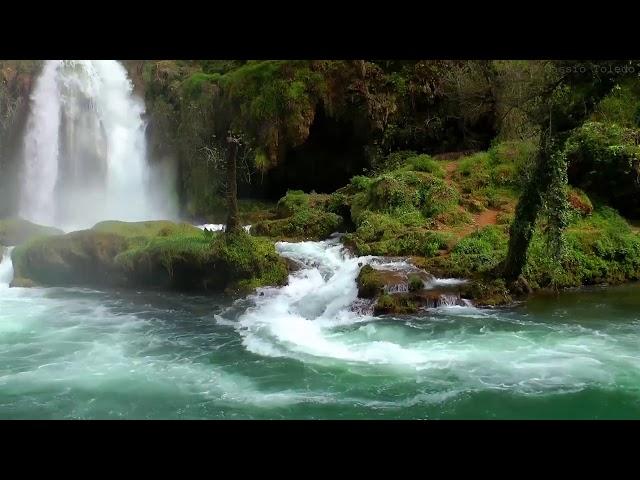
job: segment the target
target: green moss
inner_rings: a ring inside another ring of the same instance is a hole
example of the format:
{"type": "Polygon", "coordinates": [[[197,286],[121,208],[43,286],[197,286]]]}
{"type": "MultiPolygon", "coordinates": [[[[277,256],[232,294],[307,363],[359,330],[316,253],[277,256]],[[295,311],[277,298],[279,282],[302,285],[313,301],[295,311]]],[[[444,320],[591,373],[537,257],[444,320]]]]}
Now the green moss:
{"type": "Polygon", "coordinates": [[[211,254],[215,259],[215,269],[227,276],[228,280],[228,289],[249,290],[264,286],[284,285],[288,277],[288,271],[286,263],[277,253],[273,243],[266,239],[254,237],[243,231],[234,234],[217,236],[211,244],[211,254]]]}
{"type": "Polygon", "coordinates": [[[38,237],[43,237],[55,235],[62,235],[64,232],[56,228],[43,226],[18,218],[10,218],[8,219],[0,220],[0,245],[11,246],[18,245],[27,242],[31,239],[38,237]]]}
{"type": "Polygon", "coordinates": [[[440,224],[446,226],[453,227],[470,224],[473,220],[472,216],[468,212],[458,206],[454,206],[449,208],[445,211],[436,215],[435,220],[440,224]]]}
{"type": "Polygon", "coordinates": [[[439,250],[446,248],[450,239],[450,235],[411,226],[411,216],[404,216],[405,223],[390,215],[369,212],[365,212],[356,231],[345,236],[345,242],[353,247],[359,255],[380,255],[384,256],[417,255],[428,257],[436,255],[439,250]]]}
{"type": "Polygon", "coordinates": [[[503,260],[506,255],[506,250],[508,239],[508,234],[503,226],[487,226],[475,232],[460,240],[452,250],[450,257],[450,263],[455,272],[456,276],[470,277],[477,273],[485,273],[491,271],[503,260]]]}
{"type": "Polygon", "coordinates": [[[628,224],[615,210],[605,207],[600,207],[590,217],[580,218],[571,225],[566,233],[566,247],[561,262],[554,261],[549,255],[545,240],[541,232],[537,231],[532,240],[524,273],[534,288],[549,287],[560,288],[603,283],[619,283],[640,278],[640,236],[630,228],[628,224]]]}
{"type": "Polygon", "coordinates": [[[115,256],[127,248],[127,242],[124,237],[111,233],[84,230],[62,235],[34,238],[15,248],[12,254],[15,278],[28,279],[40,284],[49,285],[115,285],[122,282],[122,278],[114,261],[115,256]]]}
{"type": "Polygon", "coordinates": [[[278,201],[276,209],[279,218],[285,218],[290,216],[299,211],[299,210],[308,209],[310,205],[309,199],[309,195],[300,190],[288,190],[285,196],[278,201]]]}
{"type": "Polygon", "coordinates": [[[414,313],[418,310],[418,305],[407,297],[399,295],[382,294],[378,299],[374,307],[374,314],[379,315],[391,314],[396,315],[402,315],[414,313]]]}
{"type": "Polygon", "coordinates": [[[279,200],[276,209],[277,219],[260,221],[253,224],[251,228],[251,234],[276,238],[293,240],[324,239],[344,227],[344,219],[338,212],[348,215],[348,205],[343,205],[344,197],[321,194],[307,194],[300,190],[289,190],[286,195],[279,200]]]}
{"type": "Polygon", "coordinates": [[[267,285],[281,285],[287,281],[287,265],[277,253],[272,242],[266,239],[253,237],[243,231],[232,235],[218,233],[208,234],[188,225],[168,222],[103,222],[93,229],[45,238],[36,238],[16,248],[12,255],[17,279],[23,282],[31,281],[46,285],[80,285],[158,287],[177,289],[216,290],[245,290],[267,285]]]}
{"type": "Polygon", "coordinates": [[[429,173],[437,177],[441,178],[445,178],[445,172],[443,168],[440,163],[429,156],[429,155],[424,154],[408,158],[406,161],[407,163],[407,168],[414,171],[429,173]]]}
{"type": "Polygon", "coordinates": [[[316,209],[306,208],[297,211],[292,215],[286,218],[260,221],[251,226],[251,234],[274,238],[307,240],[314,239],[324,239],[340,229],[343,222],[343,218],[336,214],[316,209]]]}
{"type": "Polygon", "coordinates": [[[201,236],[201,230],[191,224],[183,223],[176,223],[169,221],[153,221],[135,222],[113,221],[104,221],[93,226],[92,230],[100,232],[112,233],[120,235],[127,238],[138,237],[153,237],[157,236],[166,237],[176,235],[182,235],[201,236]]]}
{"type": "Polygon", "coordinates": [[[408,288],[410,292],[415,292],[424,289],[424,283],[422,279],[419,275],[414,274],[410,274],[408,278],[408,288]]]}
{"type": "Polygon", "coordinates": [[[413,208],[419,210],[427,218],[434,216],[459,202],[459,194],[455,187],[448,184],[442,179],[428,173],[398,170],[393,172],[386,173],[374,178],[367,189],[365,203],[367,209],[392,214],[405,212],[413,208]]]}
{"type": "Polygon", "coordinates": [[[217,82],[222,76],[218,73],[213,73],[209,74],[202,72],[195,72],[182,82],[182,91],[185,96],[191,99],[197,99],[202,95],[203,89],[217,82]]]}
{"type": "Polygon", "coordinates": [[[358,296],[361,298],[374,298],[381,293],[384,286],[385,285],[375,269],[369,265],[364,265],[361,269],[356,279],[356,283],[358,287],[358,296]]]}
{"type": "Polygon", "coordinates": [[[638,82],[632,80],[616,86],[612,89],[611,93],[601,100],[593,115],[593,120],[610,123],[616,123],[625,127],[640,127],[640,90],[638,82]]]}

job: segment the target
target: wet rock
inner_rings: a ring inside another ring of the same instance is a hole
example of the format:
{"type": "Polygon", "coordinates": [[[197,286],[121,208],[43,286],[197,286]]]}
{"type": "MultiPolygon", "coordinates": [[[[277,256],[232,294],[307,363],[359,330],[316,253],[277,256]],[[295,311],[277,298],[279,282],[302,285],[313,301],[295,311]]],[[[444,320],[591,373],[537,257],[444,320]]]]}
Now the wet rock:
{"type": "Polygon", "coordinates": [[[496,280],[478,280],[470,282],[461,288],[461,298],[473,301],[474,305],[482,307],[491,307],[507,305],[513,303],[513,298],[510,291],[506,286],[503,280],[498,279],[496,280]]]}
{"type": "Polygon", "coordinates": [[[287,257],[283,257],[284,261],[286,262],[287,266],[289,272],[295,272],[301,269],[305,266],[303,262],[287,257]]]}
{"type": "Polygon", "coordinates": [[[424,271],[407,266],[407,269],[375,268],[370,265],[363,265],[356,280],[358,287],[358,296],[361,298],[375,298],[384,293],[391,294],[404,293],[421,290],[424,286],[432,277],[424,271]]]}
{"type": "Polygon", "coordinates": [[[374,299],[373,311],[374,315],[401,315],[412,314],[426,308],[434,308],[444,305],[466,305],[467,301],[460,295],[460,284],[445,285],[434,288],[433,283],[434,278],[429,274],[410,265],[406,265],[401,262],[378,265],[377,269],[370,265],[366,265],[362,267],[356,281],[358,285],[358,294],[359,298],[374,299]]]}

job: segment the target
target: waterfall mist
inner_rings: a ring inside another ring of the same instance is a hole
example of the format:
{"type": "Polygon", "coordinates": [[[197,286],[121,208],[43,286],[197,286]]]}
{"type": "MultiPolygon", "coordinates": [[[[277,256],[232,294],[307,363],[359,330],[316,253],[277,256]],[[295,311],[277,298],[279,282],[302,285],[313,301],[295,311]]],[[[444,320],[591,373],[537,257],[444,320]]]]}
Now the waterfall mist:
{"type": "Polygon", "coordinates": [[[35,86],[25,138],[20,215],[36,223],[59,226],[68,229],[86,228],[102,220],[138,221],[156,219],[174,219],[178,213],[169,184],[174,175],[165,168],[156,170],[147,160],[145,136],[144,103],[133,94],[133,86],[124,67],[115,60],[52,60],[46,62],[35,86]]]}

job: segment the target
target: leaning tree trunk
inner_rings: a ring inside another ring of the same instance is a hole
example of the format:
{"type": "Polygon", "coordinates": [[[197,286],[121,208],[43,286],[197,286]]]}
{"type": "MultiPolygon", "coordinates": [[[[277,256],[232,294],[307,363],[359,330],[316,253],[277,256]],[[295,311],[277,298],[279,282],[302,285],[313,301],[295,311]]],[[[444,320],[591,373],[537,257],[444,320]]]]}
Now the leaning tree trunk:
{"type": "Polygon", "coordinates": [[[226,226],[226,233],[232,233],[240,230],[238,215],[237,190],[236,169],[236,159],[238,147],[238,140],[230,136],[227,139],[227,159],[226,163],[227,175],[227,198],[228,214],[226,226]]]}
{"type": "Polygon", "coordinates": [[[503,270],[504,277],[510,281],[516,280],[520,275],[526,264],[528,248],[535,229],[535,224],[542,206],[544,194],[548,191],[552,183],[554,171],[551,152],[544,133],[540,142],[540,147],[533,173],[522,193],[516,208],[515,217],[510,229],[508,251],[503,270]]]}

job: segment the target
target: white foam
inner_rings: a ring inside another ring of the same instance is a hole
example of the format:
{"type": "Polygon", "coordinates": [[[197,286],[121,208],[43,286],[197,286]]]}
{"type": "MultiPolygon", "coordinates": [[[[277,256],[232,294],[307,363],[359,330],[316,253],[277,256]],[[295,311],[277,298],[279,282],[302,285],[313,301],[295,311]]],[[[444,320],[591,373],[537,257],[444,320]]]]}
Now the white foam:
{"type": "Polygon", "coordinates": [[[11,253],[14,247],[8,247],[4,252],[1,258],[0,263],[0,288],[4,287],[8,287],[11,282],[13,278],[14,271],[11,257],[11,253]]]}
{"type": "MultiPolygon", "coordinates": [[[[226,225],[224,224],[204,224],[200,225],[196,225],[196,227],[202,230],[207,230],[215,232],[218,231],[225,231],[226,225]]],[[[242,227],[248,232],[250,231],[251,225],[246,225],[242,227]]]]}

